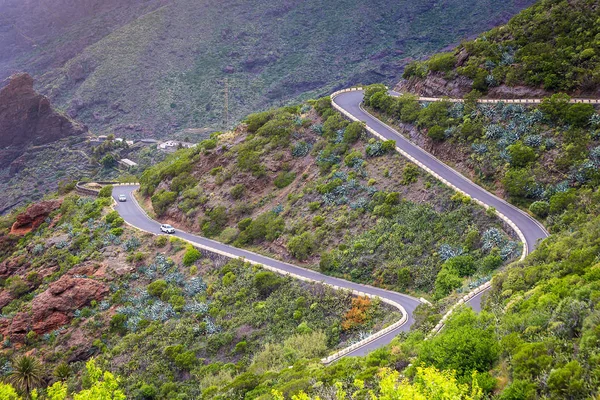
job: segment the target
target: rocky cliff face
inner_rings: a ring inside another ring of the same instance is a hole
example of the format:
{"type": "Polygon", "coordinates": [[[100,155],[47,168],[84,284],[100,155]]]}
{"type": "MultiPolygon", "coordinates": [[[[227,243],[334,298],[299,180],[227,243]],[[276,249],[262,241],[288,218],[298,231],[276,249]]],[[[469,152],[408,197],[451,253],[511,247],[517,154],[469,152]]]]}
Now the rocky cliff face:
{"type": "Polygon", "coordinates": [[[46,144],[66,137],[83,134],[87,131],[86,127],[72,120],[65,115],[54,109],[47,98],[37,93],[33,88],[33,79],[30,75],[24,73],[11,76],[0,91],[0,168],[6,167],[14,160],[19,157],[28,146],[46,144]]]}
{"type": "MultiPolygon", "coordinates": [[[[62,203],[62,200],[52,200],[50,201],[43,201],[29,206],[25,212],[17,216],[17,219],[12,226],[11,230],[11,234],[16,235],[24,235],[38,228],[45,220],[51,212],[59,208],[62,203]]],[[[0,277],[2,272],[0,268],[0,277]]]]}

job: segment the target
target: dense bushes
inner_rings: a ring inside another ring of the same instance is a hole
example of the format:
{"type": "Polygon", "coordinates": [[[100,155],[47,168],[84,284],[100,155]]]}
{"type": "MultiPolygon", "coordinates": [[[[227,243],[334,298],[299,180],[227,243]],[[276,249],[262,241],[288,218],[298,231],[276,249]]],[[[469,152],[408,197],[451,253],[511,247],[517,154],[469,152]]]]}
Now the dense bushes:
{"type": "Polygon", "coordinates": [[[191,245],[188,245],[184,254],[183,259],[182,261],[185,266],[190,266],[192,265],[198,260],[202,257],[202,255],[200,251],[191,245]]]}
{"type": "Polygon", "coordinates": [[[313,234],[309,232],[305,232],[300,235],[291,238],[288,243],[287,247],[291,254],[296,258],[301,261],[305,260],[312,254],[316,247],[316,242],[315,238],[313,234]]]}
{"type": "Polygon", "coordinates": [[[102,187],[99,192],[98,197],[103,198],[109,198],[112,196],[113,186],[111,185],[106,185],[102,187]]]}
{"type": "Polygon", "coordinates": [[[254,285],[262,297],[265,297],[269,295],[279,287],[282,283],[282,279],[277,275],[271,272],[267,271],[261,271],[256,274],[254,278],[254,285]]]}
{"type": "Polygon", "coordinates": [[[273,182],[276,187],[281,189],[287,186],[293,182],[296,177],[296,176],[295,172],[291,171],[285,172],[287,171],[282,171],[281,173],[277,175],[273,182]]]}
{"type": "Polygon", "coordinates": [[[208,237],[212,237],[217,235],[221,233],[225,227],[227,223],[228,219],[227,211],[224,206],[218,206],[206,212],[206,218],[202,222],[202,233],[208,237]]]}
{"type": "Polygon", "coordinates": [[[273,212],[270,212],[259,215],[255,220],[249,219],[241,221],[239,227],[241,231],[237,241],[240,244],[248,244],[264,240],[272,241],[281,235],[285,227],[285,223],[282,217],[273,212]]]}
{"type": "Polygon", "coordinates": [[[162,189],[153,195],[152,194],[151,200],[153,208],[157,215],[163,215],[171,204],[177,199],[177,193],[169,191],[162,189]]]}

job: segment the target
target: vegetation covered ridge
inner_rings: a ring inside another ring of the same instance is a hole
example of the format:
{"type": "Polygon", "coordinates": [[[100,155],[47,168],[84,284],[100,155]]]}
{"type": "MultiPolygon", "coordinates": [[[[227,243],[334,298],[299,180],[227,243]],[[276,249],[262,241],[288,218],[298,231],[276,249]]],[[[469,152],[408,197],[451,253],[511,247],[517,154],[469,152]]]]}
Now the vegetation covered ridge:
{"type": "Polygon", "coordinates": [[[144,195],[148,206],[160,218],[226,243],[230,243],[350,280],[439,299],[444,298],[458,287],[460,292],[486,279],[493,270],[520,254],[520,245],[507,234],[499,221],[461,195],[456,195],[395,153],[393,143],[367,139],[361,123],[349,123],[333,112],[328,97],[310,104],[252,115],[234,133],[215,135],[195,149],[184,151],[142,174],[140,192],[144,195]],[[442,275],[436,285],[436,279],[445,261],[454,256],[461,256],[454,261],[461,267],[447,265],[449,284],[442,275]],[[433,236],[427,228],[430,223],[440,228],[433,236]]]}
{"type": "Polygon", "coordinates": [[[557,91],[566,92],[575,96],[598,98],[600,94],[600,46],[597,39],[600,29],[597,22],[600,12],[597,2],[590,0],[572,2],[565,0],[539,1],[518,14],[505,25],[493,29],[481,35],[477,39],[463,42],[451,52],[438,54],[424,61],[415,61],[405,68],[403,76],[407,81],[400,83],[399,88],[412,89],[417,93],[428,95],[446,95],[460,97],[472,90],[491,97],[504,98],[542,97],[557,91]]]}
{"type": "Polygon", "coordinates": [[[126,225],[116,212],[110,210],[110,192],[106,191],[96,200],[68,194],[38,227],[20,238],[4,232],[16,220],[14,215],[2,219],[1,287],[0,294],[3,304],[0,331],[4,338],[0,354],[1,376],[23,396],[34,396],[33,389],[38,388],[38,398],[54,398],[54,392],[78,398],[96,399],[95,381],[110,381],[110,389],[118,390],[129,398],[145,398],[151,393],[158,398],[185,396],[196,398],[213,383],[226,382],[243,373],[263,374],[268,371],[283,369],[299,360],[316,360],[335,349],[346,347],[399,318],[398,314],[375,299],[353,298],[350,294],[280,276],[238,260],[229,260],[197,249],[178,239],[139,233],[126,225]],[[111,376],[98,372],[95,366],[111,370],[111,376]],[[95,361],[85,369],[84,364],[92,356],[95,361]],[[190,376],[206,381],[199,386],[190,376]],[[30,261],[26,256],[29,252],[36,255],[30,261]]]}

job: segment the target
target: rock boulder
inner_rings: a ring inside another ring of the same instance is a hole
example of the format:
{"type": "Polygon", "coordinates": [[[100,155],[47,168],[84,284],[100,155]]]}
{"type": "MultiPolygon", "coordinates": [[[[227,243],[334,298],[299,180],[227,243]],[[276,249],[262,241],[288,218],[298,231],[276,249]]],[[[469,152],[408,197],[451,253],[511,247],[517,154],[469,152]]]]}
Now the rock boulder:
{"type": "Polygon", "coordinates": [[[52,211],[56,210],[61,206],[62,202],[61,200],[51,200],[49,201],[43,201],[29,206],[25,212],[17,216],[17,219],[11,229],[11,234],[18,235],[24,235],[38,228],[42,224],[52,211]]]}

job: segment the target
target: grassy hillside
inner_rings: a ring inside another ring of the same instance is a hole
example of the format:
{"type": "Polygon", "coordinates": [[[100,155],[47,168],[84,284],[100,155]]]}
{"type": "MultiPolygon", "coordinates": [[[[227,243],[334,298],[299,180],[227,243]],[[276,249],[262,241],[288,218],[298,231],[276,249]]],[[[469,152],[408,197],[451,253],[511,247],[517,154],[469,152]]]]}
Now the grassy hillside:
{"type": "MultiPolygon", "coordinates": [[[[527,95],[561,91],[573,94],[598,96],[600,92],[600,44],[598,43],[600,8],[595,0],[574,1],[553,0],[539,2],[516,15],[505,25],[495,28],[472,41],[464,42],[450,53],[439,54],[425,61],[411,63],[404,72],[404,76],[409,82],[401,84],[402,88],[434,88],[425,81],[452,81],[465,93],[470,89],[500,97],[510,97],[514,93],[518,97],[527,97],[527,95]],[[522,86],[539,91],[516,90],[522,86]]],[[[445,90],[452,90],[453,83],[447,84],[445,90]]]]}
{"type": "Polygon", "coordinates": [[[283,277],[237,261],[231,261],[209,253],[203,253],[176,239],[139,233],[123,224],[123,220],[107,207],[111,201],[107,198],[95,200],[67,195],[59,208],[49,214],[45,223],[23,237],[9,235],[7,229],[15,220],[14,216],[3,217],[0,241],[0,297],[2,308],[0,331],[3,337],[0,353],[1,378],[6,381],[19,367],[20,356],[27,354],[42,364],[37,385],[65,381],[71,391],[81,388],[80,380],[85,360],[95,356],[97,364],[125,378],[120,381],[128,398],[143,398],[146,391],[161,393],[160,398],[196,398],[209,386],[228,382],[237,375],[279,370],[300,360],[316,359],[358,340],[372,330],[378,330],[399,318],[398,313],[367,299],[357,299],[317,284],[309,284],[283,277]]]}
{"type": "Polygon", "coordinates": [[[460,292],[488,277],[494,269],[520,254],[520,247],[497,219],[421,172],[395,152],[393,142],[381,142],[368,138],[361,124],[347,122],[332,110],[327,97],[309,104],[250,115],[245,124],[226,134],[216,134],[193,149],[179,151],[165,161],[145,171],[140,179],[143,202],[161,220],[224,242],[251,249],[351,280],[442,299],[457,288],[460,292]]]}
{"type": "Polygon", "coordinates": [[[545,223],[553,231],[572,228],[585,220],[579,212],[598,215],[598,193],[600,157],[600,114],[591,104],[568,104],[569,96],[558,93],[545,99],[539,106],[529,107],[508,104],[486,105],[476,105],[472,100],[463,105],[444,102],[419,104],[415,97],[405,95],[399,98],[388,97],[383,86],[372,86],[367,102],[371,108],[412,139],[478,182],[526,209],[545,223]]]}
{"type": "Polygon", "coordinates": [[[116,130],[118,134],[164,136],[186,127],[222,127],[224,78],[229,80],[230,102],[230,119],[232,123],[251,112],[294,99],[325,94],[336,88],[359,82],[396,81],[408,59],[421,57],[504,21],[531,1],[512,0],[507,2],[451,0],[442,4],[427,0],[390,2],[378,0],[366,3],[353,0],[290,2],[275,2],[260,0],[245,2],[226,1],[216,2],[181,0],[142,2],[130,0],[126,7],[119,2],[100,3],[89,0],[73,11],[61,1],[54,0],[42,16],[21,2],[11,2],[0,9],[9,20],[14,17],[17,23],[2,36],[10,48],[17,47],[3,71],[26,69],[39,76],[39,89],[95,131],[116,130]],[[51,22],[64,28],[49,30],[48,38],[40,34],[51,22]],[[32,32],[35,47],[20,36],[19,32],[32,32]],[[141,126],[143,134],[131,127],[141,126]],[[49,21],[40,28],[46,17],[49,21]]]}

